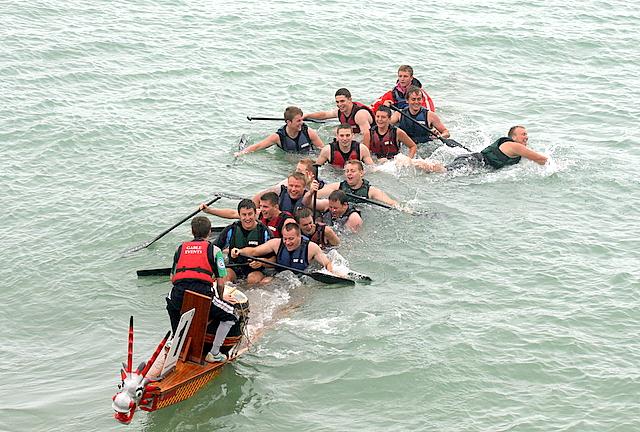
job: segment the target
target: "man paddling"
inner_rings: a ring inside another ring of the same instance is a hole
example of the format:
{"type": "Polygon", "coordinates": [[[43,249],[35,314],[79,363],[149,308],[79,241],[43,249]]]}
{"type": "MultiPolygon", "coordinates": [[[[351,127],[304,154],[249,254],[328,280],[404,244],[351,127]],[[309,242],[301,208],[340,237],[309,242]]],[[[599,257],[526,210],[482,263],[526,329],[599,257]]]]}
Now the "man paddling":
{"type": "Polygon", "coordinates": [[[315,222],[311,209],[305,207],[297,211],[295,215],[295,220],[300,227],[303,237],[317,244],[322,248],[338,246],[341,243],[335,231],[330,226],[323,222],[315,222]]]}
{"type": "Polygon", "coordinates": [[[305,119],[312,119],[321,120],[334,118],[338,118],[339,122],[349,124],[354,134],[368,130],[373,121],[373,111],[367,106],[359,102],[352,101],[352,97],[350,91],[345,88],[339,88],[335,94],[335,100],[337,108],[329,111],[323,111],[311,113],[304,116],[305,119]]]}
{"type": "Polygon", "coordinates": [[[360,160],[369,165],[373,165],[374,163],[369,150],[366,146],[358,142],[353,139],[353,133],[351,127],[347,124],[340,124],[336,130],[336,139],[329,145],[324,147],[321,151],[316,161],[317,166],[328,162],[333,166],[339,168],[343,168],[347,160],[360,160]]]}
{"type": "Polygon", "coordinates": [[[315,130],[309,128],[303,121],[303,111],[299,108],[294,106],[290,106],[285,109],[284,113],[285,125],[263,140],[235,153],[234,156],[238,156],[264,149],[276,145],[286,152],[293,153],[308,153],[313,145],[320,150],[324,145],[322,141],[315,130]]]}
{"type": "Polygon", "coordinates": [[[399,128],[405,131],[413,141],[419,144],[428,142],[433,139],[433,135],[444,138],[448,138],[450,134],[448,130],[436,114],[422,106],[423,96],[421,89],[417,87],[413,86],[408,89],[406,94],[407,98],[408,106],[399,112],[395,112],[391,118],[391,123],[397,124],[399,128]],[[410,120],[408,117],[424,125],[423,127],[410,120]],[[433,131],[430,134],[429,130],[433,131]]]}
{"type": "Polygon", "coordinates": [[[543,166],[549,158],[546,155],[539,153],[528,148],[528,134],[524,126],[517,125],[510,128],[506,137],[501,137],[493,143],[485,148],[480,152],[463,155],[457,157],[449,164],[445,167],[448,171],[463,169],[469,169],[486,167],[497,169],[516,164],[520,162],[521,158],[529,159],[543,166]]]}
{"type": "Polygon", "coordinates": [[[315,261],[331,272],[333,272],[332,264],[317,244],[302,238],[300,227],[295,223],[289,222],[283,228],[283,235],[281,239],[272,239],[261,246],[231,249],[231,254],[236,257],[242,254],[260,257],[271,254],[276,254],[276,263],[285,266],[305,271],[311,262],[315,261]]]}
{"type": "MultiPolygon", "coordinates": [[[[257,212],[256,207],[252,200],[248,199],[242,199],[237,206],[237,211],[234,216],[232,209],[223,209],[211,208],[201,203],[200,209],[204,212],[220,217],[237,217],[239,220],[229,225],[220,233],[215,242],[216,246],[223,250],[230,250],[234,248],[240,248],[248,246],[256,246],[264,243],[272,237],[267,227],[261,222],[257,220],[257,212]]],[[[233,281],[246,278],[247,284],[255,284],[260,282],[265,276],[261,269],[263,265],[257,262],[249,262],[244,257],[232,258],[229,254],[229,263],[234,264],[243,264],[227,269],[227,276],[228,280],[233,281]]]]}
{"type": "MultiPolygon", "coordinates": [[[[340,182],[336,182],[325,185],[325,187],[317,191],[317,198],[326,198],[334,191],[338,190],[368,199],[376,200],[391,206],[398,206],[397,202],[388,196],[385,192],[378,188],[371,185],[364,177],[365,173],[363,164],[359,161],[351,160],[345,165],[344,174],[345,179],[340,182]]],[[[306,206],[310,206],[313,192],[317,190],[317,182],[313,182],[311,189],[305,196],[303,202],[306,206]]],[[[321,210],[325,210],[328,204],[319,200],[316,205],[322,207],[321,210]]],[[[358,200],[347,196],[348,201],[355,202],[358,200]]]]}
{"type": "Polygon", "coordinates": [[[435,111],[435,105],[427,93],[422,87],[422,83],[414,77],[414,72],[412,67],[408,65],[402,65],[398,68],[396,85],[389,91],[384,94],[373,103],[371,107],[375,114],[382,105],[387,106],[394,105],[400,109],[403,109],[407,107],[408,103],[406,99],[406,92],[409,87],[414,86],[420,88],[423,96],[421,103],[421,105],[431,111],[435,111]]]}
{"type": "Polygon", "coordinates": [[[224,362],[227,358],[219,350],[230,329],[238,320],[238,316],[234,309],[232,299],[224,297],[224,279],[227,275],[223,255],[220,249],[207,240],[211,229],[209,218],[202,216],[192,218],[191,224],[193,240],[181,244],[175,252],[171,274],[172,288],[166,298],[167,308],[170,319],[172,331],[174,335],[181,316],[181,310],[185,291],[189,290],[212,298],[211,308],[209,314],[210,318],[219,321],[211,350],[206,357],[207,362],[224,362]],[[213,285],[216,281],[215,292],[213,285]]]}
{"type": "Polygon", "coordinates": [[[298,172],[293,172],[288,177],[286,186],[281,183],[270,188],[262,191],[255,195],[253,199],[255,203],[259,204],[259,202],[265,193],[272,192],[278,196],[278,204],[281,211],[290,213],[292,216],[297,209],[303,207],[302,199],[306,191],[305,187],[307,183],[307,178],[305,174],[298,172]]]}

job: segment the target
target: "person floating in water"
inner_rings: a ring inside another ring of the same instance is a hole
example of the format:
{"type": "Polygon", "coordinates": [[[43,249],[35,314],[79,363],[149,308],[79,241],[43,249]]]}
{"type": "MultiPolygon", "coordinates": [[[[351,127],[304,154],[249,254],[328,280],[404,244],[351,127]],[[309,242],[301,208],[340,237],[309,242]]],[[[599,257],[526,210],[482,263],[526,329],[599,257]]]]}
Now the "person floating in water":
{"type": "Polygon", "coordinates": [[[524,126],[517,125],[510,128],[507,137],[501,137],[493,143],[485,148],[480,152],[463,155],[457,157],[445,167],[448,171],[460,169],[469,169],[487,167],[498,169],[519,163],[522,158],[531,160],[543,166],[549,158],[546,155],[539,153],[528,148],[528,135],[524,126]]]}

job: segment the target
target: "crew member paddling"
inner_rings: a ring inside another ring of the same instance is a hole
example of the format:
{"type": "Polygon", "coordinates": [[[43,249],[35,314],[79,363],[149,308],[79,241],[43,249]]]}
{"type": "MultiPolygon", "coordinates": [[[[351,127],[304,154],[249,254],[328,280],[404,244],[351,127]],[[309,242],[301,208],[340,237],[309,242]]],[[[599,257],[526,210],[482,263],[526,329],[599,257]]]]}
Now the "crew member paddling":
{"type": "Polygon", "coordinates": [[[407,90],[407,94],[408,107],[402,109],[402,114],[396,111],[391,118],[391,123],[397,124],[400,129],[404,130],[413,141],[417,143],[425,143],[433,139],[434,134],[439,137],[448,138],[450,135],[448,130],[436,114],[422,106],[423,95],[420,88],[413,86],[407,90]],[[414,120],[425,125],[427,129],[410,120],[406,117],[410,117],[414,120]],[[432,130],[433,134],[426,130],[428,129],[432,130]]]}
{"type": "Polygon", "coordinates": [[[340,124],[336,130],[336,139],[329,145],[324,147],[321,151],[315,163],[321,165],[328,162],[335,167],[339,168],[343,168],[347,160],[359,160],[372,166],[374,163],[369,150],[366,146],[354,140],[351,128],[348,124],[340,124]]]}
{"type": "Polygon", "coordinates": [[[528,148],[528,135],[525,127],[517,125],[510,128],[508,132],[508,136],[500,138],[490,145],[478,153],[473,153],[456,157],[451,163],[446,166],[446,170],[467,169],[486,167],[498,169],[519,163],[522,157],[531,160],[543,166],[549,160],[545,155],[534,151],[528,148]]]}
{"type": "Polygon", "coordinates": [[[303,122],[303,111],[299,108],[294,106],[290,106],[285,109],[284,113],[285,125],[263,140],[247,147],[233,155],[237,156],[253,152],[276,145],[286,152],[293,153],[308,153],[311,149],[313,145],[320,150],[324,145],[317,133],[313,129],[309,129],[307,125],[303,122]]]}
{"type": "Polygon", "coordinates": [[[224,279],[227,275],[223,255],[220,249],[206,240],[212,228],[209,219],[203,216],[193,217],[191,223],[193,240],[180,244],[175,253],[171,274],[172,288],[166,299],[167,309],[170,319],[172,331],[174,335],[178,325],[185,291],[189,290],[212,298],[210,313],[210,318],[221,322],[218,326],[211,351],[206,356],[207,362],[219,362],[226,361],[226,356],[219,352],[220,347],[234,323],[238,321],[238,316],[233,307],[233,299],[224,297],[224,279]],[[215,279],[215,294],[213,283],[215,279]]]}
{"type": "Polygon", "coordinates": [[[300,229],[298,225],[294,223],[286,223],[283,229],[283,237],[280,239],[272,239],[260,246],[240,249],[233,249],[231,252],[232,256],[238,256],[242,253],[243,254],[254,256],[262,256],[274,253],[276,254],[276,263],[302,271],[306,270],[310,262],[314,260],[331,272],[333,272],[333,268],[330,261],[317,244],[302,238],[300,229]]]}
{"type": "Polygon", "coordinates": [[[337,108],[333,110],[311,113],[303,117],[306,119],[316,119],[321,120],[325,119],[338,118],[339,122],[349,124],[354,134],[368,130],[373,121],[373,111],[367,106],[359,102],[352,101],[352,96],[348,89],[344,88],[339,88],[335,94],[335,100],[337,108]]]}

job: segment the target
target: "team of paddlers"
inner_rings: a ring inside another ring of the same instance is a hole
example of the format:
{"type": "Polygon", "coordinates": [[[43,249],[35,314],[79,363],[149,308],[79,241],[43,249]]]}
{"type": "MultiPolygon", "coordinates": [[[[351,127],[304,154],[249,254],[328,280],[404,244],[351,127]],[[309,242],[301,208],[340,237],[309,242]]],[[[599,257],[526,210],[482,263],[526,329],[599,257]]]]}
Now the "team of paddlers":
{"type": "Polygon", "coordinates": [[[233,307],[234,299],[224,297],[224,282],[243,279],[248,285],[270,282],[273,272],[262,259],[270,260],[280,266],[304,271],[314,260],[328,272],[334,272],[333,265],[323,250],[340,244],[339,234],[357,231],[362,224],[361,212],[355,205],[360,202],[372,202],[389,207],[398,207],[398,203],[365,179],[365,167],[390,160],[405,166],[409,165],[428,172],[436,172],[483,167],[493,169],[516,164],[524,157],[540,164],[546,163],[547,157],[528,148],[528,136],[524,126],[513,126],[506,137],[500,138],[480,152],[459,156],[446,166],[415,157],[418,147],[434,140],[448,141],[450,134],[436,113],[434,103],[413,74],[412,67],[404,65],[399,68],[397,84],[369,106],[352,100],[350,92],[344,87],[335,92],[336,109],[305,115],[299,107],[289,106],[284,111],[284,125],[266,138],[237,152],[236,157],[275,145],[287,152],[305,155],[296,165],[296,170],[280,183],[249,198],[242,199],[235,209],[216,208],[201,204],[200,210],[219,217],[237,220],[225,228],[214,241],[209,240],[211,225],[208,218],[201,216],[192,219],[193,240],[184,243],[176,250],[172,271],[173,286],[166,300],[173,332],[178,324],[184,291],[189,290],[212,297],[211,315],[219,323],[212,347],[205,360],[218,363],[227,359],[219,350],[228,331],[239,318],[233,307]],[[317,132],[307,126],[305,120],[316,121],[337,118],[339,122],[332,142],[325,146],[317,132]],[[344,180],[333,183],[322,182],[317,176],[317,167],[326,163],[344,169],[344,180]],[[314,147],[320,151],[315,160],[308,158],[314,147]],[[223,250],[228,251],[228,260],[225,265],[223,250]],[[259,262],[250,257],[263,257],[259,262]]]}

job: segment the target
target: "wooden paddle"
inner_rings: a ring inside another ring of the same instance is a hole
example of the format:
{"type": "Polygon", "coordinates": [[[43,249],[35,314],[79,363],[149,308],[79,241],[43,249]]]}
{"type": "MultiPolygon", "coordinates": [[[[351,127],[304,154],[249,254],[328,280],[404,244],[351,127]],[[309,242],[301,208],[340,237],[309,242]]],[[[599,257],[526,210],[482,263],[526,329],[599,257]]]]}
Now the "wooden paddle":
{"type": "MultiPolygon", "coordinates": [[[[257,121],[285,121],[284,118],[272,117],[257,117],[247,116],[247,119],[250,121],[256,120],[257,121]]],[[[309,119],[305,119],[304,122],[310,122],[314,123],[323,124],[327,122],[323,120],[321,120],[309,119]]]]}
{"type": "Polygon", "coordinates": [[[436,138],[440,140],[448,146],[451,147],[460,147],[472,153],[472,151],[458,142],[452,139],[444,138],[437,135],[429,128],[425,124],[421,123],[412,117],[408,115],[393,105],[391,105],[390,108],[395,111],[399,113],[406,118],[429,132],[432,135],[436,138]]]}
{"type": "Polygon", "coordinates": [[[338,284],[355,285],[355,281],[351,279],[345,278],[330,274],[315,271],[313,272],[309,272],[297,269],[260,258],[241,253],[239,255],[248,259],[256,261],[282,269],[291,271],[295,273],[305,275],[325,284],[338,284]]]}
{"type": "MultiPolygon", "coordinates": [[[[146,248],[152,244],[180,225],[194,216],[202,210],[198,209],[181,220],[175,224],[171,227],[164,231],[153,239],[135,247],[125,252],[126,253],[130,253],[138,251],[142,249],[146,248]]],[[[218,194],[215,198],[206,203],[207,206],[211,205],[222,198],[222,196],[218,194]]]]}

